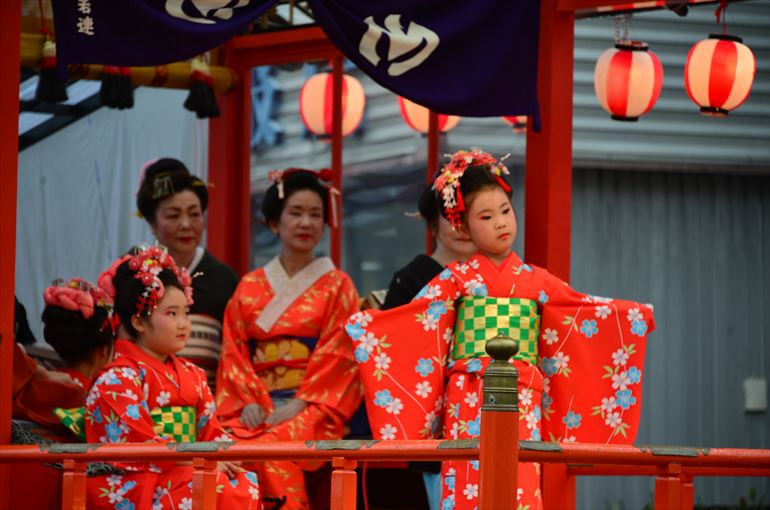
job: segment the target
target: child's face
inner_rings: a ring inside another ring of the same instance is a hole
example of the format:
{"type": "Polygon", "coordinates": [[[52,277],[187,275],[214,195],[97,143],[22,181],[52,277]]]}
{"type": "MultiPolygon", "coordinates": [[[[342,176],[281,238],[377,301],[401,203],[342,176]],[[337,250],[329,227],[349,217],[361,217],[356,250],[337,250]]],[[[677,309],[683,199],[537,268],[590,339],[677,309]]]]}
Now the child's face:
{"type": "Polygon", "coordinates": [[[466,213],[465,222],[469,235],[482,254],[499,263],[509,255],[517,232],[516,220],[510,200],[504,191],[496,186],[483,189],[470,197],[470,205],[466,213]]]}
{"type": "Polygon", "coordinates": [[[167,355],[174,354],[184,348],[191,330],[191,325],[187,301],[183,292],[175,287],[167,286],[163,296],[148,319],[139,319],[135,325],[138,333],[137,344],[159,359],[164,360],[167,355]]]}

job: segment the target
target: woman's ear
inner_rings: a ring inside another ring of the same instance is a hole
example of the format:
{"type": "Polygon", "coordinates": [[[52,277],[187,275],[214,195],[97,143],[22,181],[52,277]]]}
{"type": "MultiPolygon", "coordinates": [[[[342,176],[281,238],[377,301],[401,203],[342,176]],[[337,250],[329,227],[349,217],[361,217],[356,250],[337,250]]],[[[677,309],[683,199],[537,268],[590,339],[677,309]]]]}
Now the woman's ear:
{"type": "Polygon", "coordinates": [[[275,220],[267,220],[267,225],[270,230],[274,235],[278,235],[278,222],[275,220]]]}

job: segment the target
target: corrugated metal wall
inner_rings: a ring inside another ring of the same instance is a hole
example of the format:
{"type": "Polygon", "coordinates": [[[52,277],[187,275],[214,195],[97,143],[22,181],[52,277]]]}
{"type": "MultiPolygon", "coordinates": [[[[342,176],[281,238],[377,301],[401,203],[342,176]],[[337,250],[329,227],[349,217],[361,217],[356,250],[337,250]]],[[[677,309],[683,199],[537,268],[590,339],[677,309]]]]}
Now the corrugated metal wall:
{"type": "MultiPolygon", "coordinates": [[[[655,304],[656,331],[650,336],[645,366],[642,421],[637,444],[664,444],[770,448],[770,413],[745,413],[743,382],[748,377],[762,377],[770,381],[770,176],[629,172],[582,170],[575,173],[573,200],[572,284],[575,288],[600,294],[640,300],[655,304]]],[[[647,502],[652,503],[652,480],[645,478],[582,479],[579,483],[579,499],[582,509],[624,500],[627,508],[641,508],[647,502]]],[[[704,478],[696,479],[696,502],[734,504],[753,487],[770,503],[770,479],[704,478]]]]}

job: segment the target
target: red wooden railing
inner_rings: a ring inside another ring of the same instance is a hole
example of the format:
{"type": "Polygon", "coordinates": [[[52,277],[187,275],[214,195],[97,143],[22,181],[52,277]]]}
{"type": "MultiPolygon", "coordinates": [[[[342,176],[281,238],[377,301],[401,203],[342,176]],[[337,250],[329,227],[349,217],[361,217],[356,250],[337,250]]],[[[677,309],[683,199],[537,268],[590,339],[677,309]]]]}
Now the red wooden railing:
{"type": "Polygon", "coordinates": [[[358,462],[382,462],[400,460],[480,460],[480,509],[515,509],[516,503],[517,461],[543,463],[543,500],[545,508],[571,509],[575,507],[575,476],[610,475],[633,475],[656,476],[654,510],[693,509],[693,478],[704,476],[755,476],[770,477],[770,450],[665,446],[646,446],[518,441],[517,376],[515,368],[507,361],[516,353],[515,341],[498,336],[487,343],[487,351],[494,359],[485,372],[480,438],[476,440],[349,441],[184,443],[174,444],[54,444],[47,447],[0,445],[0,465],[21,463],[62,462],[64,467],[62,494],[62,510],[85,510],[86,484],[85,464],[95,461],[191,461],[193,468],[193,505],[196,510],[214,510],[216,503],[215,471],[217,461],[236,460],[249,462],[271,460],[330,461],[333,465],[330,509],[335,510],[354,510],[356,506],[356,467],[358,462]]]}

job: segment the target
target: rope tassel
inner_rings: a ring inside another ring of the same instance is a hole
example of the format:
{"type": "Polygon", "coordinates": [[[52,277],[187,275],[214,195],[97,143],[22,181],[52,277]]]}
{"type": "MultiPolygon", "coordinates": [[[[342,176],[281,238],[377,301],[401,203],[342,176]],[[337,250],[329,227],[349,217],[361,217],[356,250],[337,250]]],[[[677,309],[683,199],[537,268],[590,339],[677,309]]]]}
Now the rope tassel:
{"type": "Polygon", "coordinates": [[[195,112],[197,117],[202,119],[207,118],[218,117],[220,112],[212,86],[213,82],[208,65],[203,58],[199,56],[193,59],[191,63],[192,69],[190,91],[184,103],[184,107],[189,110],[195,112]]]}
{"type": "Polygon", "coordinates": [[[46,34],[45,41],[43,45],[43,58],[38,82],[35,97],[37,101],[48,102],[57,102],[66,101],[68,98],[66,87],[66,81],[60,79],[57,68],[56,51],[56,43],[46,34]]]}

